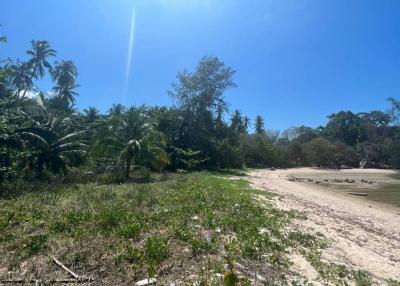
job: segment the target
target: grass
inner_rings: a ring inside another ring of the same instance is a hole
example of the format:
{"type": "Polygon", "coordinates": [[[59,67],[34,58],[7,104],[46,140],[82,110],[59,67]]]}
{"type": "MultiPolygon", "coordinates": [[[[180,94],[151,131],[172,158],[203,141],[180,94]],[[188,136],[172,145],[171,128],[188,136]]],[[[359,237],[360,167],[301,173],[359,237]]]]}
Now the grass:
{"type": "MultiPolygon", "coordinates": [[[[274,283],[285,283],[291,263],[285,256],[294,249],[309,252],[309,261],[331,281],[337,281],[342,269],[332,269],[322,264],[315,252],[326,246],[323,238],[309,234],[287,231],[287,227],[293,218],[302,219],[304,215],[275,209],[267,203],[261,204],[255,197],[263,196],[267,199],[273,195],[252,189],[246,181],[222,178],[218,173],[194,173],[196,174],[175,175],[167,180],[149,183],[102,185],[91,184],[63,186],[0,200],[0,269],[4,267],[25,278],[47,279],[65,277],[64,273],[52,264],[49,257],[54,256],[77,273],[94,277],[97,285],[103,285],[129,283],[149,277],[157,276],[161,285],[174,281],[180,283],[192,283],[199,280],[204,285],[220,285],[227,281],[237,281],[236,285],[248,285],[256,275],[261,275],[268,286],[274,283]]],[[[354,281],[369,281],[364,273],[350,274],[347,278],[354,281]]]]}

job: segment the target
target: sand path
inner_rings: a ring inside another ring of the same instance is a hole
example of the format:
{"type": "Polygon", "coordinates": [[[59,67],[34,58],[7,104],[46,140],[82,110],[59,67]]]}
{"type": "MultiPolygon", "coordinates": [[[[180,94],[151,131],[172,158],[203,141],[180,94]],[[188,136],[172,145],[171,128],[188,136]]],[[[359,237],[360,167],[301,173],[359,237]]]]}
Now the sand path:
{"type": "MultiPolygon", "coordinates": [[[[305,231],[320,232],[333,241],[332,245],[327,249],[323,251],[323,258],[327,261],[346,265],[351,269],[368,271],[373,277],[376,284],[386,285],[385,278],[400,280],[400,208],[365,200],[346,194],[340,193],[315,185],[288,181],[288,177],[298,174],[309,174],[313,176],[324,175],[326,171],[309,168],[298,168],[294,169],[272,171],[268,170],[259,170],[249,173],[249,180],[254,187],[271,191],[280,194],[274,201],[275,206],[282,209],[293,209],[305,212],[308,220],[296,220],[295,227],[305,231]]],[[[316,284],[320,281],[317,274],[304,258],[293,255],[294,269],[316,284]]],[[[387,174],[395,171],[383,170],[363,170],[367,174],[381,172],[387,174]]],[[[342,173],[360,172],[360,170],[344,170],[338,171],[338,177],[342,173]]]]}

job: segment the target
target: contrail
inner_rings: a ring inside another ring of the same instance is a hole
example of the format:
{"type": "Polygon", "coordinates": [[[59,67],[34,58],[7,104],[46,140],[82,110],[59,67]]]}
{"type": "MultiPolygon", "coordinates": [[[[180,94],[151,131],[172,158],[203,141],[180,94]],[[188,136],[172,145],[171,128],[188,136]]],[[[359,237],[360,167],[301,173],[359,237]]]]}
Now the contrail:
{"type": "Polygon", "coordinates": [[[125,74],[124,94],[125,99],[128,91],[129,76],[130,78],[131,68],[132,59],[134,40],[135,25],[136,17],[136,12],[134,7],[132,11],[131,22],[131,28],[130,33],[128,50],[126,67],[125,74]]]}

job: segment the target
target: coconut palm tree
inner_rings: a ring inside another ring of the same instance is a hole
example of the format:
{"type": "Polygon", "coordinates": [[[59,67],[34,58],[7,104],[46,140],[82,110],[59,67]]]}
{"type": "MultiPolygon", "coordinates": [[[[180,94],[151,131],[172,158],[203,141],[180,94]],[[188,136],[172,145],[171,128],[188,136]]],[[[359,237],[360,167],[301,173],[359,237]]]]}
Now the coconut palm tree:
{"type": "Polygon", "coordinates": [[[92,123],[96,121],[99,117],[99,111],[94,107],[88,107],[88,108],[83,110],[85,116],[87,121],[90,123],[92,123]]]}
{"type": "Polygon", "coordinates": [[[130,176],[130,171],[132,164],[149,166],[155,169],[162,169],[165,165],[169,163],[169,157],[165,150],[166,146],[166,140],[164,134],[153,129],[151,125],[147,123],[147,118],[144,112],[144,107],[136,108],[132,107],[123,114],[118,113],[109,115],[109,117],[104,119],[98,126],[96,138],[95,148],[98,153],[107,153],[116,155],[118,161],[124,161],[125,168],[124,175],[127,180],[130,176]]]}
{"type": "Polygon", "coordinates": [[[67,86],[63,87],[59,86],[54,87],[53,89],[56,93],[56,95],[54,99],[54,103],[56,108],[66,111],[71,111],[73,107],[76,100],[76,98],[79,94],[74,90],[80,85],[73,85],[71,86],[67,86]]]}
{"type": "Polygon", "coordinates": [[[12,71],[11,78],[11,86],[15,89],[15,93],[14,94],[19,97],[21,92],[24,91],[24,97],[27,90],[32,90],[34,86],[33,79],[32,81],[33,75],[33,73],[30,68],[28,64],[23,62],[17,61],[16,64],[15,64],[10,67],[12,71]]]}
{"type": "Polygon", "coordinates": [[[78,74],[77,69],[73,62],[69,60],[63,60],[60,62],[56,62],[55,65],[54,69],[51,74],[54,81],[56,81],[58,85],[63,86],[70,86],[75,84],[78,74]]]}
{"type": "Polygon", "coordinates": [[[32,154],[28,159],[28,166],[36,171],[40,176],[45,168],[54,173],[66,173],[68,169],[68,166],[73,156],[81,156],[86,154],[86,149],[88,146],[82,138],[83,138],[86,132],[82,131],[70,133],[62,137],[58,136],[58,134],[49,129],[41,127],[29,127],[31,128],[21,129],[17,134],[17,136],[25,148],[29,148],[32,154]]]}
{"type": "MultiPolygon", "coordinates": [[[[55,57],[57,53],[54,49],[52,49],[47,41],[40,40],[38,41],[33,40],[31,43],[32,45],[32,49],[25,52],[32,57],[27,63],[32,72],[30,79],[33,80],[33,78],[39,79],[43,78],[46,69],[51,72],[53,69],[51,64],[46,59],[50,57],[55,57]]],[[[27,90],[25,88],[22,98],[24,98],[27,90]]]]}
{"type": "Polygon", "coordinates": [[[77,69],[73,62],[69,60],[63,60],[60,62],[56,62],[55,68],[51,74],[53,79],[56,83],[56,85],[53,89],[56,95],[55,99],[56,107],[65,110],[69,110],[73,106],[75,102],[75,98],[78,94],[74,89],[78,87],[76,83],[76,78],[78,75],[77,69]]]}
{"type": "Polygon", "coordinates": [[[125,113],[126,109],[122,104],[113,104],[111,108],[108,110],[108,114],[115,117],[117,116],[121,116],[125,113]]]}

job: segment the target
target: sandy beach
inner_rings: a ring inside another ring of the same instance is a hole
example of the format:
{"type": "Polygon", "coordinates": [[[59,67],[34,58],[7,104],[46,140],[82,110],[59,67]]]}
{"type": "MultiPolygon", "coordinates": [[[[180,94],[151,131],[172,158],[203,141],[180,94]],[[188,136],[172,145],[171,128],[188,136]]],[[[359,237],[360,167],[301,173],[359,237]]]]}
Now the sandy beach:
{"type": "MultiPolygon", "coordinates": [[[[284,170],[260,170],[252,171],[249,175],[249,180],[254,187],[280,194],[273,201],[276,207],[287,210],[292,209],[304,212],[307,216],[307,220],[295,220],[293,228],[313,233],[319,232],[332,241],[331,245],[323,251],[322,257],[326,261],[345,265],[351,269],[369,271],[377,285],[386,285],[385,279],[393,279],[400,280],[400,210],[398,206],[377,202],[343,192],[315,183],[315,179],[338,178],[374,179],[369,188],[375,188],[380,184],[392,182],[391,176],[399,174],[395,171],[370,169],[366,170],[353,169],[336,171],[322,170],[311,168],[296,168],[284,170]],[[293,181],[293,177],[299,177],[314,178],[312,183],[293,181]]],[[[319,275],[308,262],[298,254],[293,253],[291,258],[294,263],[292,269],[306,277],[315,285],[322,285],[319,275]]],[[[359,185],[358,180],[352,184],[359,185]]]]}

